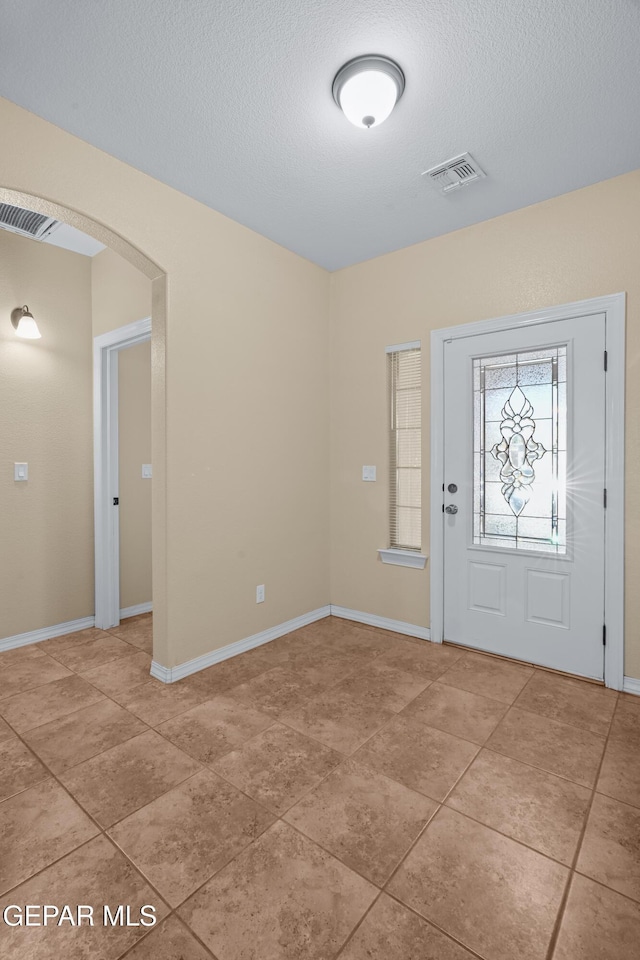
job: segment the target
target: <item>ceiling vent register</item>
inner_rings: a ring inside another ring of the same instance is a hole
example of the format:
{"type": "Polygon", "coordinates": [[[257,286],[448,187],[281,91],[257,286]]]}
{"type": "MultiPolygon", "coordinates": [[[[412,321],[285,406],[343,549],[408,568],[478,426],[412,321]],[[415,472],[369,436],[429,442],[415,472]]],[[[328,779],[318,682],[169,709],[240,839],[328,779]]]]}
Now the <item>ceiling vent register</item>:
{"type": "Polygon", "coordinates": [[[441,193],[445,195],[467,185],[486,177],[485,174],[470,154],[465,153],[429,169],[422,174],[441,193]]]}
{"type": "Polygon", "coordinates": [[[41,240],[51,233],[58,223],[55,219],[41,214],[8,204],[0,203],[0,228],[37,240],[41,240]]]}

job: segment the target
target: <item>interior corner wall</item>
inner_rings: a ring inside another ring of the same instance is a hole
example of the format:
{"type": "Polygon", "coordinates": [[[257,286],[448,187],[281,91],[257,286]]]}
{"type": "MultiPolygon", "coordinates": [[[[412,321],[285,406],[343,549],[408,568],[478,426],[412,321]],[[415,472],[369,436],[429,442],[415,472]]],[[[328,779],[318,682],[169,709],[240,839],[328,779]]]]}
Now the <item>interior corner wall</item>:
{"type": "Polygon", "coordinates": [[[162,605],[167,635],[154,638],[154,658],[168,668],[328,604],[329,574],[328,273],[313,264],[5,100],[0,100],[0,123],[7,142],[20,142],[21,150],[0,153],[0,187],[52,201],[110,228],[160,268],[158,284],[166,284],[166,321],[161,332],[155,321],[152,339],[153,377],[159,382],[158,359],[166,349],[162,392],[153,387],[154,445],[157,426],[165,423],[166,452],[154,476],[154,499],[153,588],[154,612],[162,605]],[[256,605],[256,585],[266,584],[266,602],[256,605]],[[161,524],[163,537],[154,535],[161,524]]]}
{"type": "Polygon", "coordinates": [[[0,499],[2,519],[0,526],[0,639],[94,615],[94,611],[91,281],[90,258],[0,230],[0,499]],[[11,310],[26,303],[36,319],[43,338],[34,341],[17,339],[10,323],[11,310]],[[14,482],[14,462],[28,462],[28,481],[14,482]]]}
{"type": "Polygon", "coordinates": [[[429,627],[429,563],[424,571],[381,564],[376,550],[388,546],[388,470],[385,351],[387,345],[421,339],[423,350],[423,550],[429,552],[430,452],[429,417],[430,334],[431,330],[624,291],[627,295],[626,384],[626,601],[625,674],[640,679],[640,513],[636,491],[640,463],[640,270],[640,170],[402,250],[335,273],[331,278],[331,355],[332,517],[331,596],[333,604],[429,627]],[[362,464],[378,465],[378,483],[361,482],[362,464]]]}

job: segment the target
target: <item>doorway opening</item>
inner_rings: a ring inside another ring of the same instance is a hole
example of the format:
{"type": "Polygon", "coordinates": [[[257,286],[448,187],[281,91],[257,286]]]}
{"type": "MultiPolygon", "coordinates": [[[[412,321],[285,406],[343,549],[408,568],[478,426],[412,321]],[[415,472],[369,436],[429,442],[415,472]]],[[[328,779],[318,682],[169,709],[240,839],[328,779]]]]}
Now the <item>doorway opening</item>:
{"type": "Polygon", "coordinates": [[[146,318],[94,337],[94,517],[95,539],[95,626],[105,630],[118,625],[121,617],[150,612],[150,605],[145,603],[123,609],[121,605],[120,572],[120,494],[119,417],[119,356],[122,351],[151,340],[152,318],[146,318]]]}

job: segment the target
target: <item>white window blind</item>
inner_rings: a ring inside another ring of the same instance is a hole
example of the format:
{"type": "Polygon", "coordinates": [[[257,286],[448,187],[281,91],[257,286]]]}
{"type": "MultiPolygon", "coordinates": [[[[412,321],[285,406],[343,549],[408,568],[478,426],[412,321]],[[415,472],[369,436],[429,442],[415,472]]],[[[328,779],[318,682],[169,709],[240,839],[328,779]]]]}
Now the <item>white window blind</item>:
{"type": "Polygon", "coordinates": [[[387,348],[388,388],[389,392],[390,496],[390,548],[421,550],[421,351],[419,342],[387,348]]]}

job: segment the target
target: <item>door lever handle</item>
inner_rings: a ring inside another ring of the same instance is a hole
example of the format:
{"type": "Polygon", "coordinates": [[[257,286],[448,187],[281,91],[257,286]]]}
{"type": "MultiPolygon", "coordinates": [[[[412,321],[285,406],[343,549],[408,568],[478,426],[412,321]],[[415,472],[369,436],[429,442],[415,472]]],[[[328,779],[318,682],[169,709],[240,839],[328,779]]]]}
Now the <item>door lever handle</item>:
{"type": "Polygon", "coordinates": [[[445,512],[448,514],[453,515],[457,514],[458,510],[458,506],[454,504],[450,504],[445,507],[445,512]]]}

